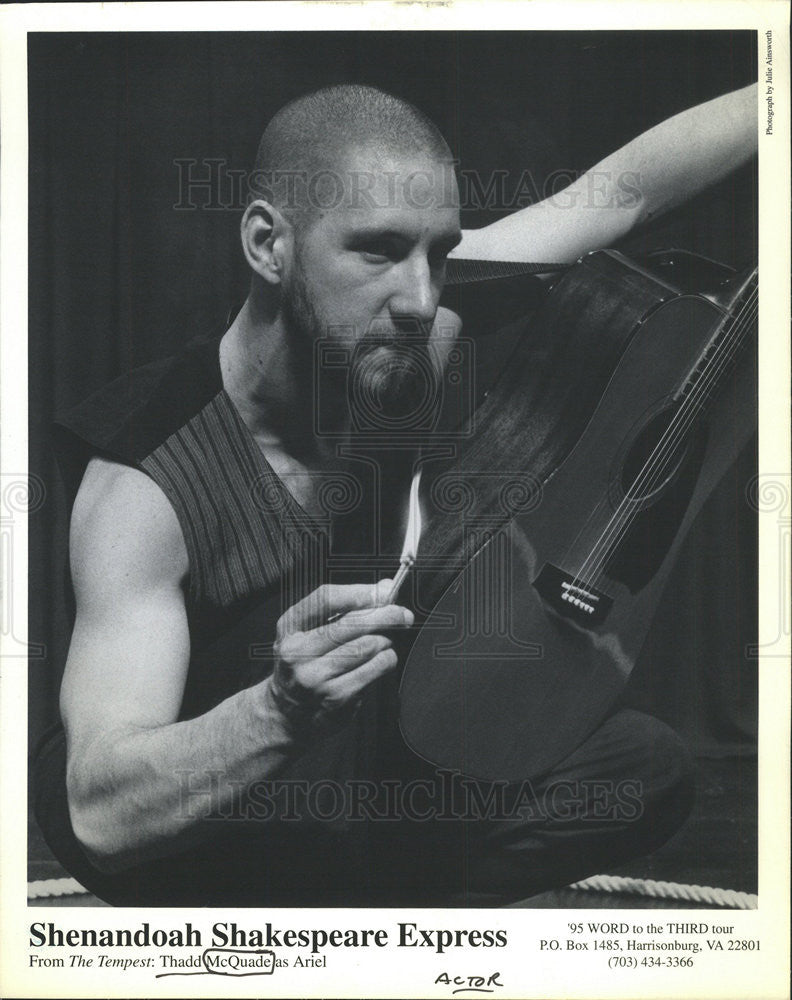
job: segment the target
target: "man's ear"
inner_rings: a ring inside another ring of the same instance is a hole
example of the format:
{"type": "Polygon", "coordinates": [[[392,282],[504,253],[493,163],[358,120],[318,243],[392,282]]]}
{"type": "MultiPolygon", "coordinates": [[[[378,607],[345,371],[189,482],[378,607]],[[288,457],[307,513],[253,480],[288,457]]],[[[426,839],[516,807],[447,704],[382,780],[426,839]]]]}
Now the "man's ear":
{"type": "Polygon", "coordinates": [[[293,233],[292,227],[279,210],[263,199],[256,199],[248,205],[241,222],[241,239],[244,252],[250,267],[266,281],[271,284],[281,283],[285,260],[290,252],[293,233]]]}

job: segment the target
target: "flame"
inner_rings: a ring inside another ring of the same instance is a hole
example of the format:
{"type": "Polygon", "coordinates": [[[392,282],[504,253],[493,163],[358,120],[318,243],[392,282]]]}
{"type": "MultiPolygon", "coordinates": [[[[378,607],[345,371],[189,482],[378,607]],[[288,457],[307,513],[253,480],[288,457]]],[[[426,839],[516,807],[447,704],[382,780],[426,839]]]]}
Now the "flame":
{"type": "Polygon", "coordinates": [[[416,557],[422,530],[422,518],[419,495],[422,467],[420,467],[414,472],[410,490],[408,510],[408,519],[403,548],[399,562],[414,561],[416,557]]]}

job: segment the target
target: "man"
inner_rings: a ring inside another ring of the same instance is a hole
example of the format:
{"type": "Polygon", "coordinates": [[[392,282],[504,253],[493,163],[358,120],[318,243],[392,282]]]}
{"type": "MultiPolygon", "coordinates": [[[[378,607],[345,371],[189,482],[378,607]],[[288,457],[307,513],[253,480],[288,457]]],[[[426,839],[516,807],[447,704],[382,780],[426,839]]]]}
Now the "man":
{"type": "MultiPolygon", "coordinates": [[[[570,262],[586,250],[612,244],[637,225],[722,177],[750,155],[756,141],[754,89],[747,88],[665,122],[597,166],[614,183],[595,211],[585,200],[585,177],[565,191],[565,209],[545,201],[479,232],[461,233],[451,153],[435,127],[411,106],[369,87],[334,87],[305,96],[278,113],[261,140],[254,177],[261,182],[242,219],[242,247],[252,273],[249,297],[223,337],[192,345],[181,358],[141,370],[93,397],[60,423],[65,470],[75,489],[69,550],[77,614],[60,698],[65,735],[47,744],[40,757],[37,814],[54,852],[82,883],[110,902],[133,904],[268,904],[503,903],[573,880],[607,864],[655,849],[680,825],[690,805],[689,765],[680,741],[665,725],[634,712],[617,711],[535,790],[522,812],[421,824],[416,810],[384,808],[377,794],[395,783],[438,778],[397,740],[394,688],[403,633],[415,619],[390,593],[391,579],[379,580],[382,556],[399,550],[382,526],[395,525],[410,483],[396,454],[356,462],[357,401],[368,399],[394,428],[416,408],[416,371],[441,372],[462,320],[439,303],[449,257],[570,262]],[[611,804],[603,820],[576,797],[581,781],[632,787],[633,809],[611,804]],[[324,487],[351,475],[366,498],[358,508],[328,507],[324,487]],[[328,546],[367,579],[327,585],[323,568],[328,546]],[[319,342],[347,350],[342,368],[313,369],[319,342]],[[615,184],[627,170],[640,177],[640,198],[615,184]],[[542,801],[561,802],[552,816],[538,807],[542,801]],[[326,802],[340,793],[344,809],[326,802]]],[[[442,813],[437,782],[428,793],[433,818],[442,813]]],[[[512,806],[524,790],[508,791],[512,806]]]]}

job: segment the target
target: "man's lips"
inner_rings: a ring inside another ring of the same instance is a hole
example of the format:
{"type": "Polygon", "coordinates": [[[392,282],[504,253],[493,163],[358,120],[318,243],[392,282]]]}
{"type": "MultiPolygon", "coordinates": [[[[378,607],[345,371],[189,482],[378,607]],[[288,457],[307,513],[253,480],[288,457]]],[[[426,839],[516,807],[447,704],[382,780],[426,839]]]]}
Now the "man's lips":
{"type": "Polygon", "coordinates": [[[410,317],[398,318],[389,317],[378,320],[372,320],[362,340],[381,341],[392,343],[419,342],[424,343],[428,341],[432,324],[422,323],[418,319],[410,317]]]}

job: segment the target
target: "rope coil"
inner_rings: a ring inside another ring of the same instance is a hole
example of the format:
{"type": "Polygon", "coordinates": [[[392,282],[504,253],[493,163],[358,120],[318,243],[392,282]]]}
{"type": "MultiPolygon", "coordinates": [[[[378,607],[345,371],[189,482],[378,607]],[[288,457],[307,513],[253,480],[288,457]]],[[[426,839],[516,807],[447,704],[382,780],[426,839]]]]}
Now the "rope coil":
{"type": "Polygon", "coordinates": [[[636,895],[660,899],[670,899],[736,909],[757,909],[758,903],[757,895],[744,892],[707,886],[690,885],[671,882],[606,875],[596,875],[573,884],[569,888],[577,890],[636,895]]]}
{"type": "Polygon", "coordinates": [[[33,881],[27,884],[27,900],[82,894],[87,894],[88,890],[72,878],[59,878],[33,881]]]}
{"type": "MultiPolygon", "coordinates": [[[[758,895],[707,886],[689,885],[671,882],[606,875],[596,875],[569,885],[569,889],[644,896],[659,899],[678,900],[735,909],[758,909],[758,895]]],[[[27,893],[28,900],[87,894],[88,890],[72,878],[61,878],[28,882],[27,893]]]]}

